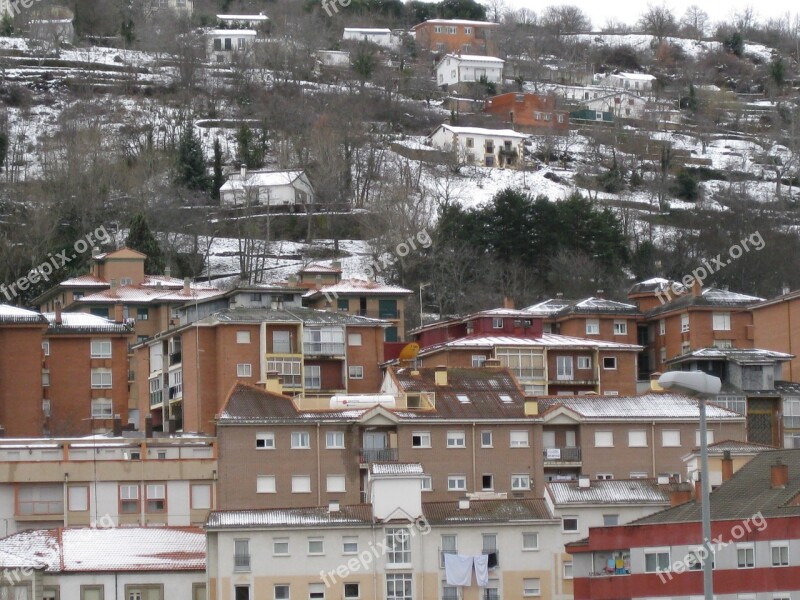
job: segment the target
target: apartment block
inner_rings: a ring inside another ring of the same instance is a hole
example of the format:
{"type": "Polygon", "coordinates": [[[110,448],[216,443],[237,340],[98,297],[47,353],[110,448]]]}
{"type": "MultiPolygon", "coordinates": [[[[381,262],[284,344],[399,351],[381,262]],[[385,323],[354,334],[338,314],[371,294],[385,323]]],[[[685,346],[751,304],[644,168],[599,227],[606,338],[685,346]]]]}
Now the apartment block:
{"type": "Polygon", "coordinates": [[[796,381],[800,376],[800,291],[789,292],[787,289],[784,294],[775,298],[754,304],[751,308],[753,323],[753,345],[758,348],[762,348],[794,355],[792,359],[786,364],[782,377],[789,381],[796,381]]]}
{"type": "Polygon", "coordinates": [[[458,53],[491,56],[498,56],[498,49],[494,38],[500,25],[496,23],[480,21],[435,19],[431,19],[412,27],[418,45],[426,50],[437,53],[458,53]]]}
{"type": "Polygon", "coordinates": [[[569,111],[558,109],[555,94],[544,95],[529,93],[508,93],[494,96],[485,100],[484,112],[490,114],[516,129],[530,133],[564,134],[569,131],[569,111]]]}
{"type": "Polygon", "coordinates": [[[149,438],[139,435],[135,437],[94,436],[83,438],[0,439],[0,515],[7,534],[34,528],[103,526],[178,526],[201,525],[211,509],[215,508],[217,461],[215,439],[195,436],[190,438],[172,437],[149,438]]]}

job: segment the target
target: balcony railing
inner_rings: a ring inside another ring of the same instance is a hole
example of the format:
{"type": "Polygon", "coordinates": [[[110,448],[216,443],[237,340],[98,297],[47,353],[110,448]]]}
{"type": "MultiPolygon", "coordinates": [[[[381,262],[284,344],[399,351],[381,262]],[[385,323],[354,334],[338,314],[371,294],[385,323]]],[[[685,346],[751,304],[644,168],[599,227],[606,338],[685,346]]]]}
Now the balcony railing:
{"type": "Polygon", "coordinates": [[[401,320],[402,318],[402,311],[395,309],[386,308],[386,309],[371,310],[363,309],[359,309],[356,313],[360,316],[378,319],[401,320]]]}
{"type": "Polygon", "coordinates": [[[182,362],[182,354],[179,350],[178,352],[174,352],[169,355],[169,365],[172,366],[178,364],[182,362]]]}
{"type": "Polygon", "coordinates": [[[581,447],[553,447],[551,448],[545,448],[543,452],[544,460],[545,463],[576,463],[581,462],[581,447]]]}
{"type": "Polygon", "coordinates": [[[336,342],[305,342],[303,345],[304,354],[310,355],[341,356],[345,354],[345,344],[336,342]]]}
{"type": "Polygon", "coordinates": [[[383,449],[359,449],[359,460],[361,464],[366,464],[376,462],[398,462],[398,452],[397,448],[385,448],[383,449]]]}

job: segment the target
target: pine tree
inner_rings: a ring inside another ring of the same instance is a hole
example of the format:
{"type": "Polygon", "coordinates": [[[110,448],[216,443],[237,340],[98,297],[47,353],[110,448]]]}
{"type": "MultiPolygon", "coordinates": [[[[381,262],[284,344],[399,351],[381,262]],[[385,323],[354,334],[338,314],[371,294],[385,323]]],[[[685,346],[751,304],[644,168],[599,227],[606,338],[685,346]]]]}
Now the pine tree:
{"type": "Polygon", "coordinates": [[[214,148],[213,146],[214,156],[213,171],[212,190],[213,198],[219,200],[219,191],[223,184],[222,161],[222,153],[219,138],[216,138],[214,142],[214,148]]]}
{"type": "Polygon", "coordinates": [[[146,219],[144,215],[139,213],[132,218],[129,228],[128,236],[125,243],[127,247],[141,252],[147,256],[145,263],[145,272],[152,275],[163,274],[165,266],[163,253],[159,244],[149,227],[146,219]]]}
{"type": "Polygon", "coordinates": [[[187,124],[180,139],[178,148],[177,171],[177,182],[191,189],[203,191],[208,189],[208,179],[206,173],[205,161],[200,141],[193,131],[192,126],[187,124]]]}

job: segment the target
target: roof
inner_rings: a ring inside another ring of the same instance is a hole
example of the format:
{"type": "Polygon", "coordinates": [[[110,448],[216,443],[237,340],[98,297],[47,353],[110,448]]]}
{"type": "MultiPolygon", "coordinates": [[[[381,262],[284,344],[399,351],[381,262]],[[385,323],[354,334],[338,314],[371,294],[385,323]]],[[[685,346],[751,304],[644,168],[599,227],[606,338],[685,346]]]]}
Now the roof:
{"type": "Polygon", "coordinates": [[[546,488],[555,505],[631,504],[670,504],[670,490],[675,486],[681,484],[659,484],[657,479],[614,479],[612,480],[591,480],[588,487],[580,487],[578,481],[558,482],[551,482],[546,484],[546,488]]]}
{"type": "Polygon", "coordinates": [[[767,307],[787,301],[796,300],[794,299],[800,298],[800,290],[795,290],[775,297],[755,304],[750,308],[755,309],[753,310],[767,307]]]}
{"type": "Polygon", "coordinates": [[[676,357],[667,361],[667,363],[677,363],[695,360],[724,360],[741,365],[754,365],[773,364],[777,362],[784,362],[792,359],[795,355],[775,351],[755,348],[749,349],[744,349],[732,348],[728,349],[722,348],[702,348],[676,357]]]}
{"type": "Polygon", "coordinates": [[[423,503],[423,512],[429,524],[440,525],[477,522],[482,523],[498,523],[536,521],[551,521],[553,518],[545,500],[541,498],[529,499],[470,500],[469,508],[461,508],[458,501],[429,502],[423,503]]]}
{"type": "Polygon", "coordinates": [[[439,62],[437,66],[447,59],[451,59],[463,62],[472,62],[493,63],[502,65],[506,62],[500,58],[483,55],[479,55],[457,54],[451,53],[445,55],[439,62]]]}
{"type": "Polygon", "coordinates": [[[381,476],[384,475],[423,475],[424,471],[422,465],[418,463],[380,463],[376,462],[369,465],[369,471],[371,475],[381,476]]]}
{"type": "Polygon", "coordinates": [[[551,304],[542,303],[529,308],[542,307],[537,310],[544,310],[553,309],[561,304],[561,308],[553,315],[557,318],[563,316],[580,313],[581,314],[616,314],[639,315],[641,314],[636,305],[597,297],[591,297],[580,300],[572,301],[565,301],[558,299],[546,301],[551,304]]]}
{"type": "Polygon", "coordinates": [[[206,298],[221,294],[221,290],[210,288],[203,284],[191,284],[189,292],[184,292],[183,287],[176,289],[168,286],[158,287],[152,279],[147,285],[128,285],[112,288],[86,295],[81,298],[75,300],[72,306],[91,304],[115,304],[119,302],[139,304],[168,302],[173,303],[183,303],[206,298]]]}
{"type": "Polygon", "coordinates": [[[226,35],[253,36],[258,36],[258,31],[251,29],[241,29],[237,30],[233,29],[211,29],[207,31],[207,35],[213,35],[222,36],[226,35]]]}
{"type": "Polygon", "coordinates": [[[244,323],[279,322],[302,323],[307,326],[321,325],[378,326],[388,325],[387,321],[340,312],[328,311],[316,309],[295,307],[280,309],[275,309],[263,307],[237,307],[223,310],[213,313],[199,322],[244,323]]]}
{"type": "Polygon", "coordinates": [[[703,287],[699,296],[695,296],[691,291],[676,297],[664,288],[659,288],[668,298],[673,297],[673,299],[647,312],[646,316],[650,317],[661,314],[691,307],[707,307],[712,308],[716,307],[733,308],[746,308],[753,304],[762,300],[761,298],[713,287],[703,287]]]}
{"type": "Polygon", "coordinates": [[[216,15],[217,19],[223,20],[227,20],[258,21],[268,21],[270,17],[268,17],[262,13],[256,15],[257,14],[245,15],[247,14],[234,15],[218,14],[216,15]]]}
{"type": "Polygon", "coordinates": [[[0,324],[46,324],[46,319],[40,314],[34,311],[29,310],[5,304],[0,304],[0,324]]]}
{"type": "Polygon", "coordinates": [[[320,295],[344,295],[348,294],[369,295],[407,295],[413,293],[413,291],[402,287],[384,284],[370,280],[358,279],[343,280],[335,284],[325,285],[317,289],[312,289],[305,293],[303,297],[308,298],[320,295]]]}
{"type": "Polygon", "coordinates": [[[457,135],[478,135],[509,138],[526,139],[531,136],[528,134],[521,133],[508,129],[489,129],[473,127],[458,127],[445,124],[441,124],[434,132],[439,129],[444,129],[457,135]]]}
{"type": "Polygon", "coordinates": [[[66,287],[76,287],[80,288],[89,287],[109,287],[110,283],[103,279],[90,274],[85,274],[70,278],[60,282],[59,286],[63,288],[66,287]]]}
{"type": "Polygon", "coordinates": [[[35,565],[53,573],[76,572],[168,571],[204,571],[206,563],[206,538],[202,529],[191,527],[147,527],[81,528],[31,529],[0,539],[0,568],[35,565]]]}
{"type": "Polygon", "coordinates": [[[795,395],[800,396],[800,383],[784,381],[775,381],[774,387],[776,391],[777,391],[783,395],[795,395]]]}
{"type": "MultiPolygon", "coordinates": [[[[761,514],[764,518],[773,517],[800,516],[800,505],[797,501],[800,490],[800,449],[786,449],[760,452],[737,471],[732,478],[725,482],[712,492],[710,496],[711,517],[715,520],[749,519],[755,514],[761,514]],[[771,468],[778,460],[789,469],[788,485],[781,488],[771,488],[771,468]]],[[[637,525],[683,522],[697,522],[701,520],[701,503],[688,502],[632,522],[637,525]]]]}
{"type": "Polygon", "coordinates": [[[639,80],[651,81],[656,79],[656,77],[652,75],[643,73],[623,72],[613,73],[609,74],[610,75],[626,78],[626,79],[639,80]]]}
{"type": "Polygon", "coordinates": [[[75,333],[79,332],[92,333],[109,333],[128,334],[132,331],[128,325],[121,323],[117,323],[111,320],[98,316],[86,313],[78,313],[62,312],[60,325],[56,323],[56,317],[55,313],[42,313],[49,323],[48,334],[57,333],[75,333]]]}
{"type": "Polygon", "coordinates": [[[337,512],[330,512],[328,507],[292,508],[282,508],[255,510],[245,510],[211,511],[205,525],[206,530],[251,528],[268,527],[306,527],[371,525],[373,522],[371,505],[367,504],[359,505],[342,505],[337,512]]]}
{"type": "Polygon", "coordinates": [[[335,267],[331,265],[327,265],[320,263],[311,263],[301,268],[300,273],[337,274],[342,272],[341,267],[335,267]]]}
{"type": "Polygon", "coordinates": [[[299,170],[252,170],[246,172],[246,177],[243,181],[240,173],[233,173],[225,183],[220,188],[222,191],[241,190],[246,186],[251,187],[276,187],[290,185],[303,175],[305,171],[299,170]]]}
{"type": "MultiPolygon", "coordinates": [[[[731,440],[725,440],[708,445],[708,453],[714,455],[721,455],[725,452],[729,452],[740,455],[745,454],[755,454],[767,450],[774,450],[772,446],[750,442],[731,440]]],[[[697,447],[692,450],[693,453],[699,452],[701,448],[697,447]]]]}
{"type": "Polygon", "coordinates": [[[344,32],[350,32],[372,34],[391,34],[391,30],[387,28],[348,28],[344,28],[344,32]]]}
{"type": "MultiPolygon", "coordinates": [[[[540,400],[540,413],[542,417],[562,407],[578,415],[585,421],[611,421],[616,420],[635,421],[661,419],[699,421],[699,401],[684,395],[672,393],[651,393],[637,396],[569,396],[545,397],[540,400]]],[[[707,406],[707,419],[717,421],[744,421],[743,416],[709,402],[707,406]]]]}
{"type": "Polygon", "coordinates": [[[444,349],[459,348],[493,349],[498,346],[525,346],[532,347],[574,349],[598,349],[614,351],[638,351],[643,348],[637,345],[573,337],[556,334],[545,333],[535,338],[508,336],[497,336],[481,334],[471,335],[427,347],[421,351],[420,355],[430,354],[444,349]]]}
{"type": "Polygon", "coordinates": [[[498,23],[483,21],[466,20],[456,19],[429,19],[424,22],[412,27],[412,29],[428,24],[437,25],[465,25],[499,27],[498,23]]]}
{"type": "Polygon", "coordinates": [[[548,299],[523,309],[523,311],[532,315],[543,316],[551,316],[563,309],[573,302],[573,301],[558,298],[554,299],[548,299]]]}
{"type": "Polygon", "coordinates": [[[297,417],[299,413],[291,399],[285,396],[274,394],[251,385],[239,382],[235,384],[229,393],[227,400],[217,418],[221,420],[232,420],[243,421],[278,418],[290,418],[297,417]]]}

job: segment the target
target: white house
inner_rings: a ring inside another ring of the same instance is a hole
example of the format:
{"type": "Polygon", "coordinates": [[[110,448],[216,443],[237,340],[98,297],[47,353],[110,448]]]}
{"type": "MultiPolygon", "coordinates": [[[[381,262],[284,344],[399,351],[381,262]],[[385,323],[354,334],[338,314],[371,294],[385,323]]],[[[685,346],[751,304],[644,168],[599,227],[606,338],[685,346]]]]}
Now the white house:
{"type": "Polygon", "coordinates": [[[193,12],[193,0],[149,0],[150,8],[156,10],[171,10],[181,14],[191,15],[193,12]]]}
{"type": "Polygon", "coordinates": [[[344,28],[343,37],[343,41],[365,41],[370,42],[385,48],[393,48],[397,46],[398,38],[392,34],[391,29],[375,28],[344,28]]]}
{"type": "Polygon", "coordinates": [[[252,49],[258,33],[255,29],[212,29],[206,32],[207,42],[207,50],[209,59],[214,62],[221,63],[229,63],[237,56],[245,55],[252,49]]]}
{"type": "Polygon", "coordinates": [[[600,75],[596,76],[599,84],[616,88],[642,92],[647,92],[652,91],[656,78],[652,75],[642,73],[622,72],[617,73],[612,73],[604,76],[600,75]]]}
{"type": "Polygon", "coordinates": [[[621,90],[612,93],[587,100],[580,103],[581,106],[598,112],[608,112],[613,114],[615,118],[630,119],[644,119],[648,111],[648,101],[643,97],[627,91],[621,90]]]}
{"type": "Polygon", "coordinates": [[[319,66],[323,67],[344,68],[348,68],[350,64],[350,52],[345,51],[324,50],[326,51],[317,51],[316,55],[319,66]]]}
{"type": "Polygon", "coordinates": [[[115,528],[101,524],[96,527],[28,530],[0,539],[0,597],[21,600],[102,600],[107,599],[144,600],[163,600],[168,599],[205,600],[206,582],[206,542],[204,532],[199,528],[143,527],[115,528]]]}
{"type": "Polygon", "coordinates": [[[275,207],[304,207],[314,202],[314,189],[305,172],[301,170],[258,170],[248,171],[244,168],[238,173],[232,174],[228,180],[220,189],[220,196],[221,204],[229,206],[256,205],[275,207]]]}
{"type": "Polygon", "coordinates": [[[258,14],[217,14],[216,17],[221,27],[228,29],[254,29],[264,31],[268,29],[270,19],[262,12],[258,14]]]}
{"type": "Polygon", "coordinates": [[[503,74],[504,60],[489,56],[466,55],[446,54],[436,66],[436,78],[438,86],[451,86],[462,83],[480,82],[485,76],[486,82],[500,84],[503,80],[503,74]]]}
{"type": "Polygon", "coordinates": [[[458,161],[480,166],[495,167],[517,166],[523,163],[523,142],[530,136],[511,130],[499,130],[470,127],[457,127],[442,123],[427,139],[427,143],[435,148],[442,151],[455,153],[458,161]]]}

